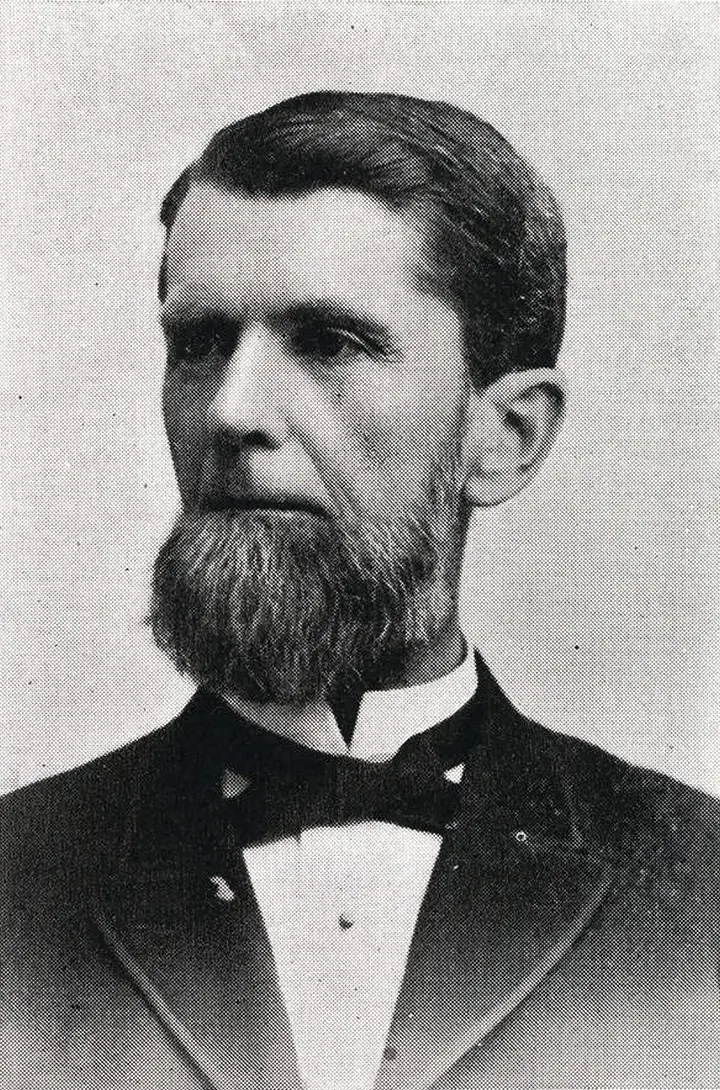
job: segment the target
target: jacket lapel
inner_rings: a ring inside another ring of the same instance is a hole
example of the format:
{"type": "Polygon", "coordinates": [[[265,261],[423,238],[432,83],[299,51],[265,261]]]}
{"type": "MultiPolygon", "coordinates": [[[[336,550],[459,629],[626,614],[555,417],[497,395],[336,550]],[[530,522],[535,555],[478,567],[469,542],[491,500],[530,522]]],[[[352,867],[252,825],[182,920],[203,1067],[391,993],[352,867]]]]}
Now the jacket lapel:
{"type": "Polygon", "coordinates": [[[205,721],[206,705],[200,693],[169,731],[167,751],[149,767],[150,782],[141,775],[135,805],[131,807],[121,866],[111,860],[93,896],[92,916],[103,943],[204,1083],[215,1090],[299,1090],[299,1079],[288,1019],[280,993],[270,945],[242,855],[231,828],[223,821],[217,804],[221,764],[213,750],[211,725],[205,721]]]}
{"type": "Polygon", "coordinates": [[[538,986],[579,939],[610,888],[617,866],[600,848],[586,843],[576,822],[554,736],[525,722],[515,711],[479,661],[480,687],[474,706],[480,740],[466,764],[457,828],[445,838],[418,918],[402,986],[375,1090],[427,1090],[470,1049],[480,1044],[538,986]]]}
{"type": "MultiPolygon", "coordinates": [[[[479,1044],[531,993],[579,939],[611,886],[618,865],[602,847],[585,839],[574,814],[569,778],[565,776],[556,738],[517,715],[479,659],[480,686],[468,711],[478,742],[466,763],[457,828],[446,836],[421,908],[376,1090],[426,1090],[469,1050],[479,1044]]],[[[201,1077],[213,1090],[301,1090],[297,1063],[268,938],[237,843],[218,813],[220,759],[211,722],[212,705],[199,693],[165,736],[165,752],[147,756],[147,776],[140,776],[123,843],[104,867],[105,878],[94,894],[94,917],[105,946],[201,1077]]]]}

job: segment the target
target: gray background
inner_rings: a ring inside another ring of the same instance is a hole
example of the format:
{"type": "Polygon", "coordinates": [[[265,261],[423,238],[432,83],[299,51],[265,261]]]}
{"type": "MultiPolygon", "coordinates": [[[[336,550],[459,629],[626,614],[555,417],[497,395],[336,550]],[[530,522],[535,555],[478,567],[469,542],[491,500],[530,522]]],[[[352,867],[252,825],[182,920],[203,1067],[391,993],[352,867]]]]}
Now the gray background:
{"type": "Polygon", "coordinates": [[[386,4],[14,3],[0,8],[3,67],[0,114],[2,265],[0,445],[5,476],[0,545],[7,587],[0,672],[0,763],[6,788],[70,766],[156,727],[179,708],[190,690],[153,649],[142,623],[151,561],[176,507],[175,492],[158,416],[163,350],[155,322],[154,280],[161,241],[156,209],[169,183],[217,127],[286,95],[316,88],[388,89],[453,100],[495,123],[542,171],[563,200],[571,245],[569,325],[561,360],[572,392],[566,430],[544,475],[517,501],[475,519],[463,602],[466,627],[517,704],[546,723],[715,792],[720,791],[719,587],[720,371],[718,367],[718,72],[720,7],[701,3],[386,4]]]}

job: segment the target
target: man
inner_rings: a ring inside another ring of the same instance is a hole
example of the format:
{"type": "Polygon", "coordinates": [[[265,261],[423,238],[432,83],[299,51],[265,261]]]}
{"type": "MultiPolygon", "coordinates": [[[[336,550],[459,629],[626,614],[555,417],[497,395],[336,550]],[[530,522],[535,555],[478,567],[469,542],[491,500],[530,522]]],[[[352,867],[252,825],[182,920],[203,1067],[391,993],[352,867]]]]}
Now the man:
{"type": "Polygon", "coordinates": [[[463,637],[458,618],[458,584],[470,511],[507,500],[531,480],[550,448],[562,416],[563,388],[554,369],[564,322],[564,237],[558,208],[547,188],[495,130],[456,108],[397,96],[327,93],[296,98],[222,130],[172,187],[161,212],[167,235],[158,288],[168,358],[163,411],[182,501],[181,513],[157,560],[150,620],[156,641],[200,689],[170,726],[84,767],[16,793],[3,808],[7,864],[4,1002],[8,1086],[433,1090],[505,1086],[715,1086],[718,1078],[717,803],[684,786],[528,722],[514,709],[463,637]]]}

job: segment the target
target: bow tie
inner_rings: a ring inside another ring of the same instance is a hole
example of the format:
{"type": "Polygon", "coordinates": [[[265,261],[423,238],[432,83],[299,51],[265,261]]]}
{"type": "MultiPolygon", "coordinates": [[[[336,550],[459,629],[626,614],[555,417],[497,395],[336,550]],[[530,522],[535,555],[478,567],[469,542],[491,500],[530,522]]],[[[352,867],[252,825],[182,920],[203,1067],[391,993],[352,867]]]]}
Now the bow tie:
{"type": "Polygon", "coordinates": [[[465,708],[436,726],[407,740],[390,761],[374,762],[323,753],[288,740],[243,719],[224,706],[226,763],[250,782],[242,794],[224,803],[225,811],[247,847],[298,833],[301,829],[326,825],[341,825],[370,820],[384,821],[440,834],[452,827],[459,800],[459,787],[444,776],[445,771],[463,761],[476,738],[465,708]]]}

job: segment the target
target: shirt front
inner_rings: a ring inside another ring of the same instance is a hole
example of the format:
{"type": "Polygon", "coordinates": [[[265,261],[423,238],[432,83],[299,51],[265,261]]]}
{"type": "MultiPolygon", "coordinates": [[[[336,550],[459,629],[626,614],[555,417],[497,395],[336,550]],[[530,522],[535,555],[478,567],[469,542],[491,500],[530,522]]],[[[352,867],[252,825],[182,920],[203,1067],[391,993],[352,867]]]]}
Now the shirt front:
{"type": "MultiPolygon", "coordinates": [[[[376,820],[346,826],[305,829],[301,834],[245,849],[244,857],[272,949],[296,1049],[301,1076],[308,1090],[370,1090],[380,1065],[420,906],[441,844],[441,836],[376,820]]],[[[370,760],[390,760],[408,738],[449,717],[472,698],[478,682],[472,653],[446,677],[412,687],[364,693],[350,746],[345,743],[329,704],[319,700],[300,709],[228,699],[233,708],[257,724],[300,743],[325,752],[370,760]]],[[[228,798],[246,787],[244,778],[228,771],[223,788],[228,798]]],[[[462,765],[445,774],[459,783],[462,765]]]]}

